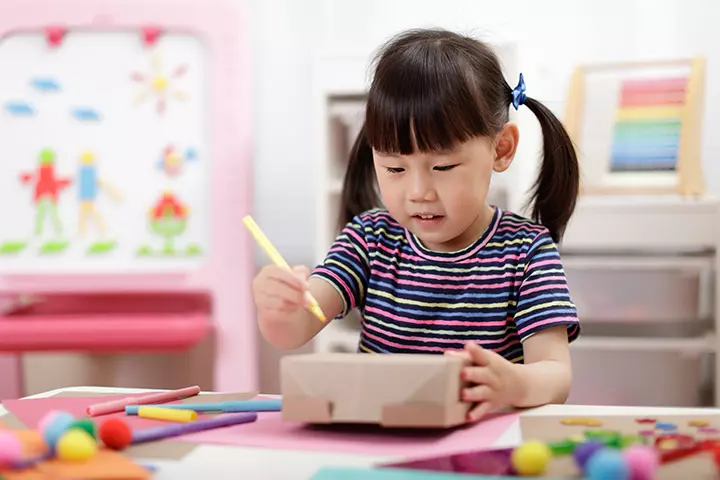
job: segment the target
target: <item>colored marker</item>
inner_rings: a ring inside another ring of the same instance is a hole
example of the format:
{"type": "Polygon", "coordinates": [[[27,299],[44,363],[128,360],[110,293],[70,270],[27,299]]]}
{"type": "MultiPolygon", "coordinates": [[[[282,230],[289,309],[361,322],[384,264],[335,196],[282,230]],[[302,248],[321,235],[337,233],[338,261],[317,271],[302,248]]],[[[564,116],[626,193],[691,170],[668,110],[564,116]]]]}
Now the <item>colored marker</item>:
{"type": "MultiPolygon", "coordinates": [[[[184,404],[173,404],[163,405],[163,409],[180,409],[191,410],[197,412],[220,412],[224,413],[243,412],[272,411],[281,411],[282,405],[282,400],[269,399],[267,400],[227,401],[212,403],[184,404]]],[[[129,405],[124,408],[127,415],[138,415],[138,410],[143,406],[137,405],[129,405]]]]}
{"type": "Polygon", "coordinates": [[[137,414],[139,417],[146,418],[178,422],[191,422],[197,420],[197,412],[193,410],[183,409],[171,409],[162,407],[144,406],[139,406],[137,414]]]}
{"type": "Polygon", "coordinates": [[[193,386],[175,390],[156,393],[143,396],[132,397],[128,397],[114,401],[107,402],[91,405],[87,407],[87,414],[92,417],[111,413],[122,412],[127,405],[139,405],[163,403],[182,399],[194,396],[199,394],[201,390],[199,386],[193,386]]]}
{"type": "Polygon", "coordinates": [[[187,423],[173,424],[166,426],[157,427],[134,431],[132,438],[132,444],[144,443],[211,429],[252,422],[257,421],[257,413],[250,412],[238,413],[225,416],[220,416],[210,419],[187,423]]]}
{"type": "MultiPolygon", "coordinates": [[[[266,253],[277,266],[285,269],[291,272],[291,268],[285,259],[280,254],[274,246],[261,230],[249,214],[242,219],[243,223],[266,253]]],[[[308,290],[305,295],[306,299],[309,303],[308,309],[319,319],[325,323],[327,320],[316,299],[315,299],[308,290]]]]}

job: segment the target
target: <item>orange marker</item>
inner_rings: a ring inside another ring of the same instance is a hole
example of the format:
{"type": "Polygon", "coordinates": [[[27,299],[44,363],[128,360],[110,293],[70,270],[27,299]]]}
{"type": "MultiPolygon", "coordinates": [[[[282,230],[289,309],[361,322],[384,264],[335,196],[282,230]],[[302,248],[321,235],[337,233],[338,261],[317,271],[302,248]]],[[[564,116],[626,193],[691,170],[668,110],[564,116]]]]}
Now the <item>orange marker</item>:
{"type": "Polygon", "coordinates": [[[150,406],[140,406],[138,409],[138,416],[140,417],[159,420],[163,420],[177,422],[194,422],[197,418],[197,412],[192,410],[180,409],[173,409],[150,406]]]}

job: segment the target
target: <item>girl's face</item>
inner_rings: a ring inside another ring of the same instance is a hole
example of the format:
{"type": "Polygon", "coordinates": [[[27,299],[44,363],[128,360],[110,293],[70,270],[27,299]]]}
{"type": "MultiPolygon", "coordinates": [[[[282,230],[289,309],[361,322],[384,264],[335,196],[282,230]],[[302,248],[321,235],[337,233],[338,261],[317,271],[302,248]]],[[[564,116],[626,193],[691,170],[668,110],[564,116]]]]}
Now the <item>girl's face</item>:
{"type": "Polygon", "coordinates": [[[376,175],[384,205],[395,219],[419,238],[425,247],[432,250],[449,252],[459,250],[473,243],[485,230],[491,219],[493,212],[486,202],[492,171],[502,172],[508,168],[514,156],[518,139],[518,130],[514,124],[507,124],[495,138],[478,137],[459,145],[451,151],[436,153],[415,153],[408,155],[390,155],[373,152],[376,175]]]}

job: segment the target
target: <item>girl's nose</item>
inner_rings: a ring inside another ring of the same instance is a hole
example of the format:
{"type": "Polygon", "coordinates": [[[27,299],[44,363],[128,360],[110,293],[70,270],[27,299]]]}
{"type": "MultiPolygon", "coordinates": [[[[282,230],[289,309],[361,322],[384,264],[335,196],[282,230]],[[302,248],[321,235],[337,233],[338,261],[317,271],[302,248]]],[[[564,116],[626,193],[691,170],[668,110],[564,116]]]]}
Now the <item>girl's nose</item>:
{"type": "Polygon", "coordinates": [[[423,202],[432,201],[435,199],[436,195],[432,180],[427,174],[420,172],[413,174],[411,179],[411,183],[409,191],[409,200],[415,202],[423,202]]]}

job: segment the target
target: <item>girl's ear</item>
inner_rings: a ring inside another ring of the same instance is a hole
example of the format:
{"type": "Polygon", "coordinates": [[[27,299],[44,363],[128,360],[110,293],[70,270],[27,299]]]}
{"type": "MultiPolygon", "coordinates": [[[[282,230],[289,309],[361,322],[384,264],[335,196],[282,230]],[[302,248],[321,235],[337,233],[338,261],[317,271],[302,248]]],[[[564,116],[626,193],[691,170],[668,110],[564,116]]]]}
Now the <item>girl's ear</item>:
{"type": "Polygon", "coordinates": [[[517,125],[513,123],[507,123],[495,138],[495,158],[493,166],[493,170],[496,172],[503,172],[508,169],[512,162],[516,152],[519,139],[519,131],[517,125]]]}

